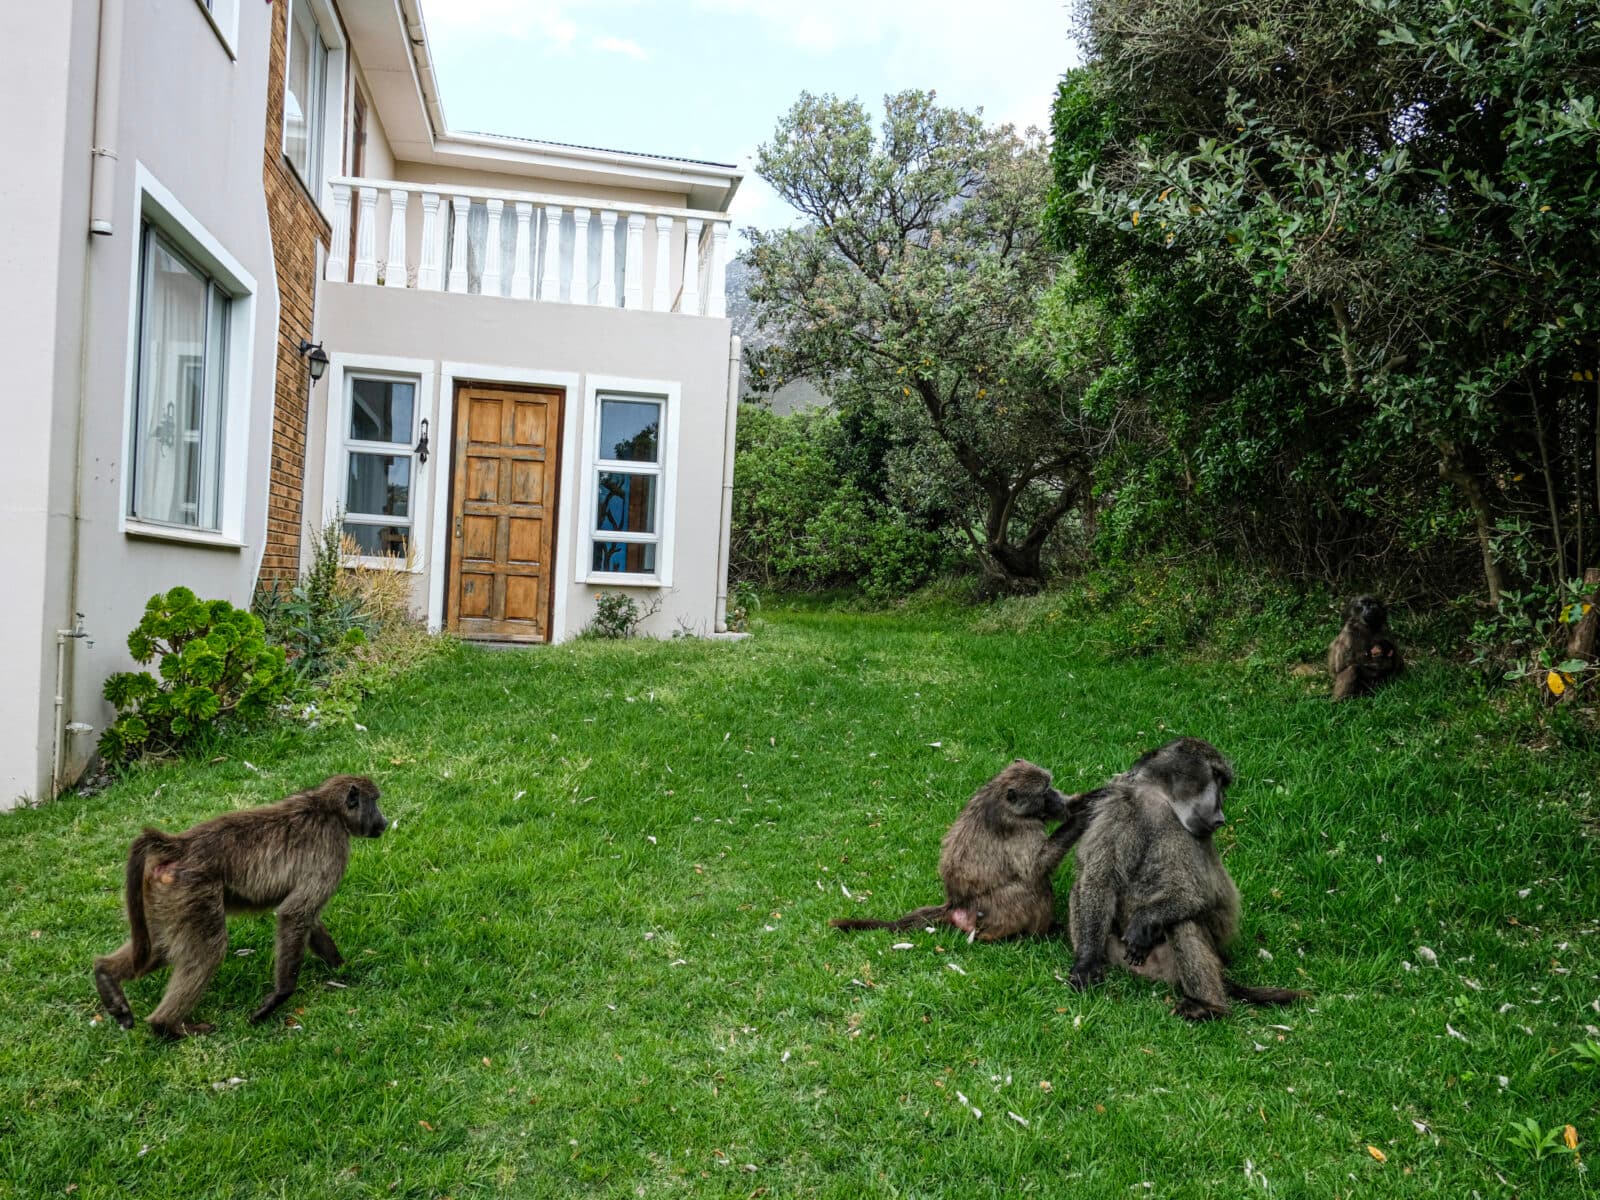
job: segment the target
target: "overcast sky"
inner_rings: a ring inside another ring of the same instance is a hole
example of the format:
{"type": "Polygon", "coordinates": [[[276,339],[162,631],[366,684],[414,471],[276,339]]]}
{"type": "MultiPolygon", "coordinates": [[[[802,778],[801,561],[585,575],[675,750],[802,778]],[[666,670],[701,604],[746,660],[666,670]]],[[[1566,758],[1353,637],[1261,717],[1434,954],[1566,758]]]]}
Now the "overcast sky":
{"type": "Polygon", "coordinates": [[[735,225],[775,226],[790,219],[786,206],[753,174],[753,155],[802,90],[858,97],[876,111],[884,94],[914,87],[935,89],[943,102],[983,110],[990,120],[1045,126],[1057,77],[1079,57],[1067,34],[1069,14],[1062,0],[422,0],[447,120],[451,128],[735,163],[748,172],[734,207],[735,225]]]}

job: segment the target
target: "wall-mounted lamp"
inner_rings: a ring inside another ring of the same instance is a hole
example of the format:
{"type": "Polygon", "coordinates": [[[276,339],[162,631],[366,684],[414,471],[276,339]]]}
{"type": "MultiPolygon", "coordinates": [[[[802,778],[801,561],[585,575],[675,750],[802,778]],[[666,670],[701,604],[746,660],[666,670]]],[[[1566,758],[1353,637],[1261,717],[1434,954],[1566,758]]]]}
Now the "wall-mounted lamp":
{"type": "Polygon", "coordinates": [[[425,417],[420,420],[420,439],[416,448],[419,463],[427,463],[429,451],[429,421],[425,417]]]}
{"type": "Polygon", "coordinates": [[[309,370],[310,379],[314,383],[322,377],[330,360],[321,343],[313,343],[304,339],[300,342],[299,354],[306,358],[309,370]]]}

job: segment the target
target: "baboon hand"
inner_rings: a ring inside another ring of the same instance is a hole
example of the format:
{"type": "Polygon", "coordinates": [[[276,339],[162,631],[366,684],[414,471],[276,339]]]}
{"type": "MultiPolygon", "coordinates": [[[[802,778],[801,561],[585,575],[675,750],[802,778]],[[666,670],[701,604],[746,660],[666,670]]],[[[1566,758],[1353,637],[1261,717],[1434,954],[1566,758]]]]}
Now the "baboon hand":
{"type": "Polygon", "coordinates": [[[1135,916],[1130,922],[1122,937],[1128,962],[1135,966],[1143,964],[1151,950],[1163,937],[1163,931],[1158,923],[1142,912],[1135,916]]]}
{"type": "Polygon", "coordinates": [[[1101,962],[1088,963],[1081,961],[1075,962],[1069,974],[1068,982],[1075,991],[1082,992],[1103,982],[1105,975],[1105,965],[1101,962]]]}

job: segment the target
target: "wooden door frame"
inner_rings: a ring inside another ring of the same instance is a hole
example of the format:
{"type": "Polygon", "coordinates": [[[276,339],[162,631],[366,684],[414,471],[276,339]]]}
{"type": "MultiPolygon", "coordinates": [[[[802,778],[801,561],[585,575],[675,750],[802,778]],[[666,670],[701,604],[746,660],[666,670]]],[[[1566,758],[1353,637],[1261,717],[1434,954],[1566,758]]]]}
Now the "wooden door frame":
{"type": "Polygon", "coordinates": [[[545,644],[554,644],[558,634],[555,617],[561,548],[560,512],[563,505],[563,480],[567,421],[573,389],[567,382],[538,382],[523,380],[507,383],[484,377],[452,375],[447,371],[445,378],[450,389],[450,418],[448,424],[446,503],[444,509],[444,536],[445,552],[440,563],[444,594],[440,628],[454,633],[459,620],[457,609],[459,598],[451,584],[452,570],[458,550],[453,530],[457,512],[456,477],[457,429],[464,415],[460,400],[463,390],[477,387],[492,388],[498,391],[528,394],[556,393],[559,397],[554,454],[552,462],[555,492],[548,516],[550,524],[550,561],[545,565],[548,584],[545,617],[545,644]]]}

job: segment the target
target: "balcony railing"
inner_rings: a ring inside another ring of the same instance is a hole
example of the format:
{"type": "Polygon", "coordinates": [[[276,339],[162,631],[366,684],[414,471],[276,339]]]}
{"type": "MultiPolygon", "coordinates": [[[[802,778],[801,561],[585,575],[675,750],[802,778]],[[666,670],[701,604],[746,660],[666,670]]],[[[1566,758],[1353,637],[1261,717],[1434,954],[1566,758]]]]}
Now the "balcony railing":
{"type": "Polygon", "coordinates": [[[332,180],[334,207],[327,277],[330,281],[721,317],[726,315],[725,286],[729,223],[727,215],[696,210],[584,201],[541,194],[346,177],[332,180]],[[352,216],[356,241],[351,254],[352,216]]]}

